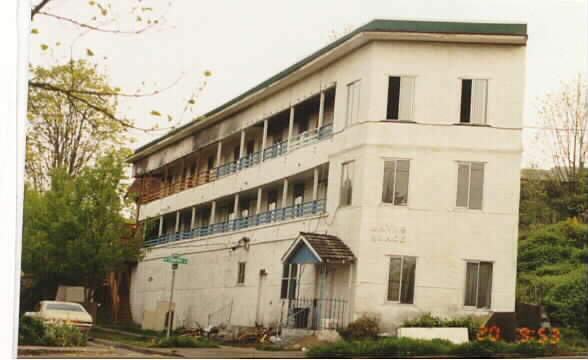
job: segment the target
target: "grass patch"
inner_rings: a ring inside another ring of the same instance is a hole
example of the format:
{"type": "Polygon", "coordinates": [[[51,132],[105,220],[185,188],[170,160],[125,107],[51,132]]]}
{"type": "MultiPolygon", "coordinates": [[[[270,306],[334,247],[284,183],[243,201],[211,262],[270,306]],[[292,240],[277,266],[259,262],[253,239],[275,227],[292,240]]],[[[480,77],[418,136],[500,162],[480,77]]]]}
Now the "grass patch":
{"type": "Polygon", "coordinates": [[[404,357],[450,355],[459,357],[482,358],[490,358],[500,355],[519,355],[531,357],[550,356],[559,354],[563,350],[556,345],[541,344],[536,341],[531,341],[524,343],[507,343],[500,341],[494,342],[489,340],[475,341],[457,345],[445,340],[440,339],[426,340],[390,337],[382,340],[376,340],[354,341],[350,342],[342,341],[332,344],[314,346],[305,354],[311,358],[340,358],[371,357],[378,358],[389,357],[393,358],[404,357]]]}
{"type": "Polygon", "coordinates": [[[139,346],[143,347],[160,348],[171,348],[175,347],[180,348],[214,348],[219,346],[219,342],[206,338],[196,338],[189,336],[181,336],[173,335],[168,338],[163,335],[157,337],[148,335],[131,335],[111,332],[98,329],[93,329],[90,334],[99,339],[139,346]]]}
{"type": "Polygon", "coordinates": [[[164,335],[166,331],[159,331],[148,329],[142,329],[141,325],[134,323],[125,323],[121,324],[107,323],[101,323],[97,325],[104,328],[133,333],[139,335],[151,336],[156,337],[164,335]]]}
{"type": "Polygon", "coordinates": [[[167,348],[215,348],[219,347],[219,342],[211,339],[202,337],[196,338],[189,336],[178,336],[174,335],[169,337],[163,337],[157,340],[154,347],[167,348]]]}
{"type": "Polygon", "coordinates": [[[277,344],[273,344],[263,343],[261,344],[257,344],[255,347],[256,350],[267,351],[291,351],[293,350],[289,349],[282,345],[277,344]]]}
{"type": "Polygon", "coordinates": [[[116,333],[95,328],[93,328],[90,333],[90,336],[100,339],[134,345],[145,347],[150,347],[154,345],[156,337],[145,335],[131,335],[116,333]]]}

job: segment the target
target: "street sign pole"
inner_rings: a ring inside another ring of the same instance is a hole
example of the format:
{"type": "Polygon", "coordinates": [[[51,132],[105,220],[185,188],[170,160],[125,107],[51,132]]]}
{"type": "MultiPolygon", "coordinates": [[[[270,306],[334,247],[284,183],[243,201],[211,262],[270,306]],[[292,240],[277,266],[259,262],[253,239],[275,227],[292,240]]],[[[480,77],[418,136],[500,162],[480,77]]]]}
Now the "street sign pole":
{"type": "Polygon", "coordinates": [[[174,263],[173,265],[172,263],[172,276],[170,294],[168,313],[167,322],[167,338],[170,338],[171,326],[173,320],[172,311],[172,305],[174,288],[175,278],[176,269],[178,268],[178,264],[174,263]]]}

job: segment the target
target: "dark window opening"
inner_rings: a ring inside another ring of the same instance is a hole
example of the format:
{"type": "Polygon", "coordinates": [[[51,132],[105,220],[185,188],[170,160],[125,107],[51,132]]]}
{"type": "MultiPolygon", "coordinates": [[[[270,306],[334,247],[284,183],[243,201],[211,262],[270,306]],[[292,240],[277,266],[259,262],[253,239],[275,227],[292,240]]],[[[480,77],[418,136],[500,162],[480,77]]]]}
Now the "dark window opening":
{"type": "Polygon", "coordinates": [[[472,80],[468,80],[464,79],[462,82],[461,103],[460,118],[460,123],[470,123],[471,104],[472,84],[472,80]]]}
{"type": "Polygon", "coordinates": [[[389,77],[388,92],[387,117],[387,119],[392,119],[397,120],[399,116],[400,92],[400,77],[389,77]]]}

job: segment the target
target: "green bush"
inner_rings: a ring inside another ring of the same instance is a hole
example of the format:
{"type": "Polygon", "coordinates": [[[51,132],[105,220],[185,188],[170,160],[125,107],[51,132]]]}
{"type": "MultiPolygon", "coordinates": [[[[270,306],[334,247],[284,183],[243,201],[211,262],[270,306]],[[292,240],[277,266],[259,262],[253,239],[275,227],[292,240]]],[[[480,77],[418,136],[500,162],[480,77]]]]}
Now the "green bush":
{"type": "Polygon", "coordinates": [[[443,318],[434,316],[430,313],[426,313],[412,320],[407,320],[402,323],[401,327],[422,327],[426,328],[439,327],[463,327],[468,328],[468,336],[470,341],[476,339],[476,335],[480,328],[483,322],[482,320],[471,316],[461,317],[454,319],[443,319],[443,318]]]}
{"type": "Polygon", "coordinates": [[[45,324],[42,320],[28,316],[24,316],[20,321],[19,330],[19,345],[61,346],[84,346],[87,342],[87,336],[76,327],[65,324],[61,325],[45,324]]]}
{"type": "Polygon", "coordinates": [[[39,319],[28,316],[23,316],[20,320],[18,336],[20,346],[21,345],[43,345],[43,338],[45,334],[45,326],[43,322],[39,319]]]}
{"type": "Polygon", "coordinates": [[[371,315],[365,314],[360,317],[354,321],[350,323],[346,328],[338,328],[337,330],[339,334],[344,340],[349,341],[356,340],[377,339],[379,332],[380,334],[379,321],[378,317],[371,315]]]}
{"type": "Polygon", "coordinates": [[[579,330],[567,328],[560,328],[560,343],[558,344],[561,349],[566,352],[586,352],[588,347],[588,342],[586,336],[581,332],[579,330]]]}
{"type": "Polygon", "coordinates": [[[76,327],[69,325],[55,325],[47,324],[45,333],[44,340],[47,345],[65,346],[85,346],[87,342],[87,335],[80,330],[76,327]]]}
{"type": "Polygon", "coordinates": [[[182,348],[213,348],[218,347],[218,342],[207,338],[196,338],[189,336],[175,336],[163,337],[157,340],[156,341],[154,346],[164,348],[171,348],[175,347],[182,348]]]}
{"type": "Polygon", "coordinates": [[[307,354],[308,357],[317,358],[335,358],[368,357],[401,357],[416,356],[439,355],[447,354],[452,345],[449,341],[439,339],[427,340],[422,340],[407,338],[386,338],[381,340],[376,340],[354,341],[352,342],[340,341],[334,344],[320,345],[311,348],[307,354]]]}
{"type": "Polygon", "coordinates": [[[481,358],[489,358],[498,355],[512,355],[516,354],[531,357],[547,356],[557,354],[559,350],[557,345],[541,344],[536,341],[531,341],[524,343],[507,343],[500,341],[494,342],[490,340],[474,341],[457,345],[443,339],[424,340],[408,338],[395,338],[391,337],[379,340],[351,341],[353,342],[342,341],[332,344],[314,346],[308,351],[307,356],[313,358],[323,358],[388,357],[396,358],[403,357],[449,355],[460,357],[481,358]]]}

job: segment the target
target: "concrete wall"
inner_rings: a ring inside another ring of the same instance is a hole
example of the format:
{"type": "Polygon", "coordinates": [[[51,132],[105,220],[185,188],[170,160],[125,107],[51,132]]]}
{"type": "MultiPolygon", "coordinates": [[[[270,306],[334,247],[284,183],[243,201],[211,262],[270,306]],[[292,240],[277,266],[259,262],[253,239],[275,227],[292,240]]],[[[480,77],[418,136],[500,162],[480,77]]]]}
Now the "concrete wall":
{"type": "MultiPolygon", "coordinates": [[[[464,308],[465,260],[493,261],[492,311],[514,311],[521,141],[525,53],[524,47],[488,45],[389,41],[369,43],[328,67],[239,114],[242,124],[252,124],[316,93],[324,84],[336,81],[336,96],[334,108],[334,136],[249,169],[141,206],[141,219],[204,203],[240,191],[247,191],[328,163],[327,216],[302,219],[152,248],[144,261],[140,262],[133,276],[132,305],[134,320],[141,322],[144,312],[154,310],[158,301],[167,300],[170,272],[162,257],[177,251],[189,259],[189,265],[180,265],[177,281],[177,326],[185,319],[205,325],[207,314],[234,300],[233,324],[253,325],[259,304],[264,323],[278,321],[280,312],[279,287],[282,270],[280,258],[300,231],[327,232],[338,236],[350,247],[357,258],[356,265],[330,269],[330,294],[350,300],[355,318],[364,312],[376,312],[382,317],[384,329],[396,328],[403,320],[427,311],[438,315],[481,314],[487,310],[464,308]],[[489,78],[487,112],[488,126],[453,125],[459,121],[460,81],[462,77],[489,78]],[[416,75],[414,123],[385,122],[387,78],[393,75],[416,75]],[[386,301],[389,260],[390,255],[417,256],[414,304],[399,304],[386,301]],[[459,209],[455,207],[457,172],[457,161],[485,162],[483,210],[459,209]],[[381,203],[384,158],[410,158],[409,198],[407,206],[395,206],[381,203]],[[358,79],[362,81],[360,99],[360,121],[345,129],[347,84],[358,79]],[[339,207],[341,163],[355,161],[352,206],[339,207]],[[248,261],[245,285],[236,285],[238,261],[248,261]],[[250,250],[228,251],[243,235],[252,239],[250,250]],[[262,282],[262,299],[258,300],[259,272],[263,267],[269,274],[262,282]]],[[[312,266],[307,266],[302,284],[304,294],[316,293],[316,277],[312,266]]]]}

